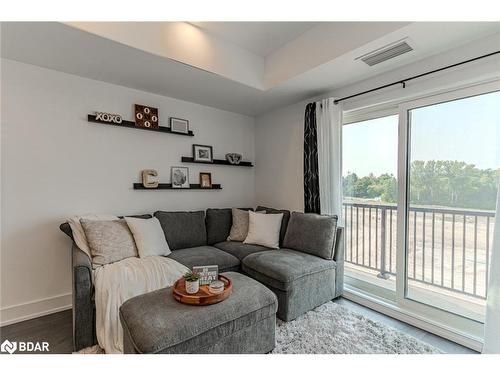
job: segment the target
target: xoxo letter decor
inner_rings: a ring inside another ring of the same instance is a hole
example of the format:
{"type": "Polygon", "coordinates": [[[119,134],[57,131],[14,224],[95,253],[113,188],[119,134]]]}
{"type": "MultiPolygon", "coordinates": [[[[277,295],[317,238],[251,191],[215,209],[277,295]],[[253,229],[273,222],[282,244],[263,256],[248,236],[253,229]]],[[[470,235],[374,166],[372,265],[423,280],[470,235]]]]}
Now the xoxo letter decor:
{"type": "Polygon", "coordinates": [[[95,120],[99,120],[105,122],[113,123],[117,124],[121,124],[123,120],[121,116],[117,114],[113,114],[104,112],[96,112],[95,116],[95,120]]]}

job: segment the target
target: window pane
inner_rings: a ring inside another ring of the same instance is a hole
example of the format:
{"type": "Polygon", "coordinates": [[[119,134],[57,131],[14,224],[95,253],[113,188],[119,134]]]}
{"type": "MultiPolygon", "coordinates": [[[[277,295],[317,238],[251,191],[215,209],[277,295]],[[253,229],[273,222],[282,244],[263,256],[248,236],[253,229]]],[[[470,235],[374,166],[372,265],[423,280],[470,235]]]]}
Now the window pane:
{"type": "Polygon", "coordinates": [[[360,122],[352,123],[343,127],[343,192],[344,196],[345,240],[346,275],[358,281],[356,286],[374,292],[378,287],[395,292],[397,211],[397,159],[398,137],[398,115],[394,115],[360,122]]]}
{"type": "Polygon", "coordinates": [[[487,290],[488,270],[493,228],[498,179],[500,175],[499,163],[500,117],[500,93],[496,92],[409,110],[410,137],[409,202],[407,236],[407,297],[478,321],[484,321],[485,301],[487,290]]]}

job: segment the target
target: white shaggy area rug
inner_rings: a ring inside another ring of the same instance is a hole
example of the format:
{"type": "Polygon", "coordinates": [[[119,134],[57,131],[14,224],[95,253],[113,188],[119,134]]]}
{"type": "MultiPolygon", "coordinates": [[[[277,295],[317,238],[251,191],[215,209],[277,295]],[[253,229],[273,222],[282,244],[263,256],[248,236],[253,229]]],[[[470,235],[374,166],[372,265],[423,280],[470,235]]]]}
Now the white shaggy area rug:
{"type": "Polygon", "coordinates": [[[424,354],[441,353],[438,349],[420,341],[405,333],[387,326],[382,323],[376,322],[333,302],[328,302],[290,322],[277,321],[276,334],[276,346],[271,354],[424,354]]]}
{"type": "MultiPolygon", "coordinates": [[[[420,341],[405,333],[369,319],[334,302],[328,302],[290,322],[277,321],[276,332],[276,347],[270,354],[426,354],[441,353],[438,349],[420,341]]],[[[103,350],[98,345],[80,350],[78,354],[104,354],[103,350]]]]}

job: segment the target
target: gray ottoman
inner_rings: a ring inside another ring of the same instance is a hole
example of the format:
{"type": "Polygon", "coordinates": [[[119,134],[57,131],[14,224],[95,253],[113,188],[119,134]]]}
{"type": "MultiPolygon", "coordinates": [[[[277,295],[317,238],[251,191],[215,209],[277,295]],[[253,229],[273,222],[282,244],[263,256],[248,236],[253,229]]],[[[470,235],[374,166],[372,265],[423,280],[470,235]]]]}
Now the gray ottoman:
{"type": "Polygon", "coordinates": [[[174,300],[170,287],[135,297],[125,302],[120,309],[120,317],[123,330],[123,341],[124,353],[264,353],[271,351],[275,345],[275,323],[277,307],[277,299],[273,292],[257,281],[236,272],[223,273],[233,281],[233,290],[231,296],[223,302],[208,306],[194,306],[182,304],[174,300]]]}

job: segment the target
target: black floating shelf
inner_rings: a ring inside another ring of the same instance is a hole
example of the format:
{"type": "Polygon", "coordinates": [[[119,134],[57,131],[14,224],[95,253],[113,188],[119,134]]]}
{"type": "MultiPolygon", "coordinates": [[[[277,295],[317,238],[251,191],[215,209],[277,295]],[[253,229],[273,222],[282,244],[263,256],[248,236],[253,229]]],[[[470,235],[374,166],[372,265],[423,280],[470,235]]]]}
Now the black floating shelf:
{"type": "Polygon", "coordinates": [[[136,190],[174,190],[178,191],[187,190],[221,190],[222,186],[219,184],[213,184],[211,188],[204,188],[199,185],[201,184],[190,184],[190,188],[173,188],[171,183],[160,183],[158,187],[156,188],[148,188],[144,187],[142,183],[134,183],[132,187],[136,190]]]}
{"type": "Polygon", "coordinates": [[[92,122],[97,123],[119,127],[131,128],[135,129],[158,132],[167,133],[184,136],[194,136],[194,132],[190,130],[187,134],[175,132],[172,131],[170,127],[160,126],[157,128],[148,128],[140,127],[136,126],[135,122],[126,120],[124,120],[119,124],[98,120],[96,120],[96,116],[89,114],[88,117],[88,122],[92,122]]]}
{"type": "Polygon", "coordinates": [[[208,162],[194,161],[194,157],[182,157],[181,161],[187,163],[207,164],[220,165],[226,165],[238,167],[237,166],[249,167],[253,167],[253,163],[246,161],[242,161],[238,164],[232,164],[227,161],[228,160],[218,159],[213,159],[213,162],[208,162]]]}

